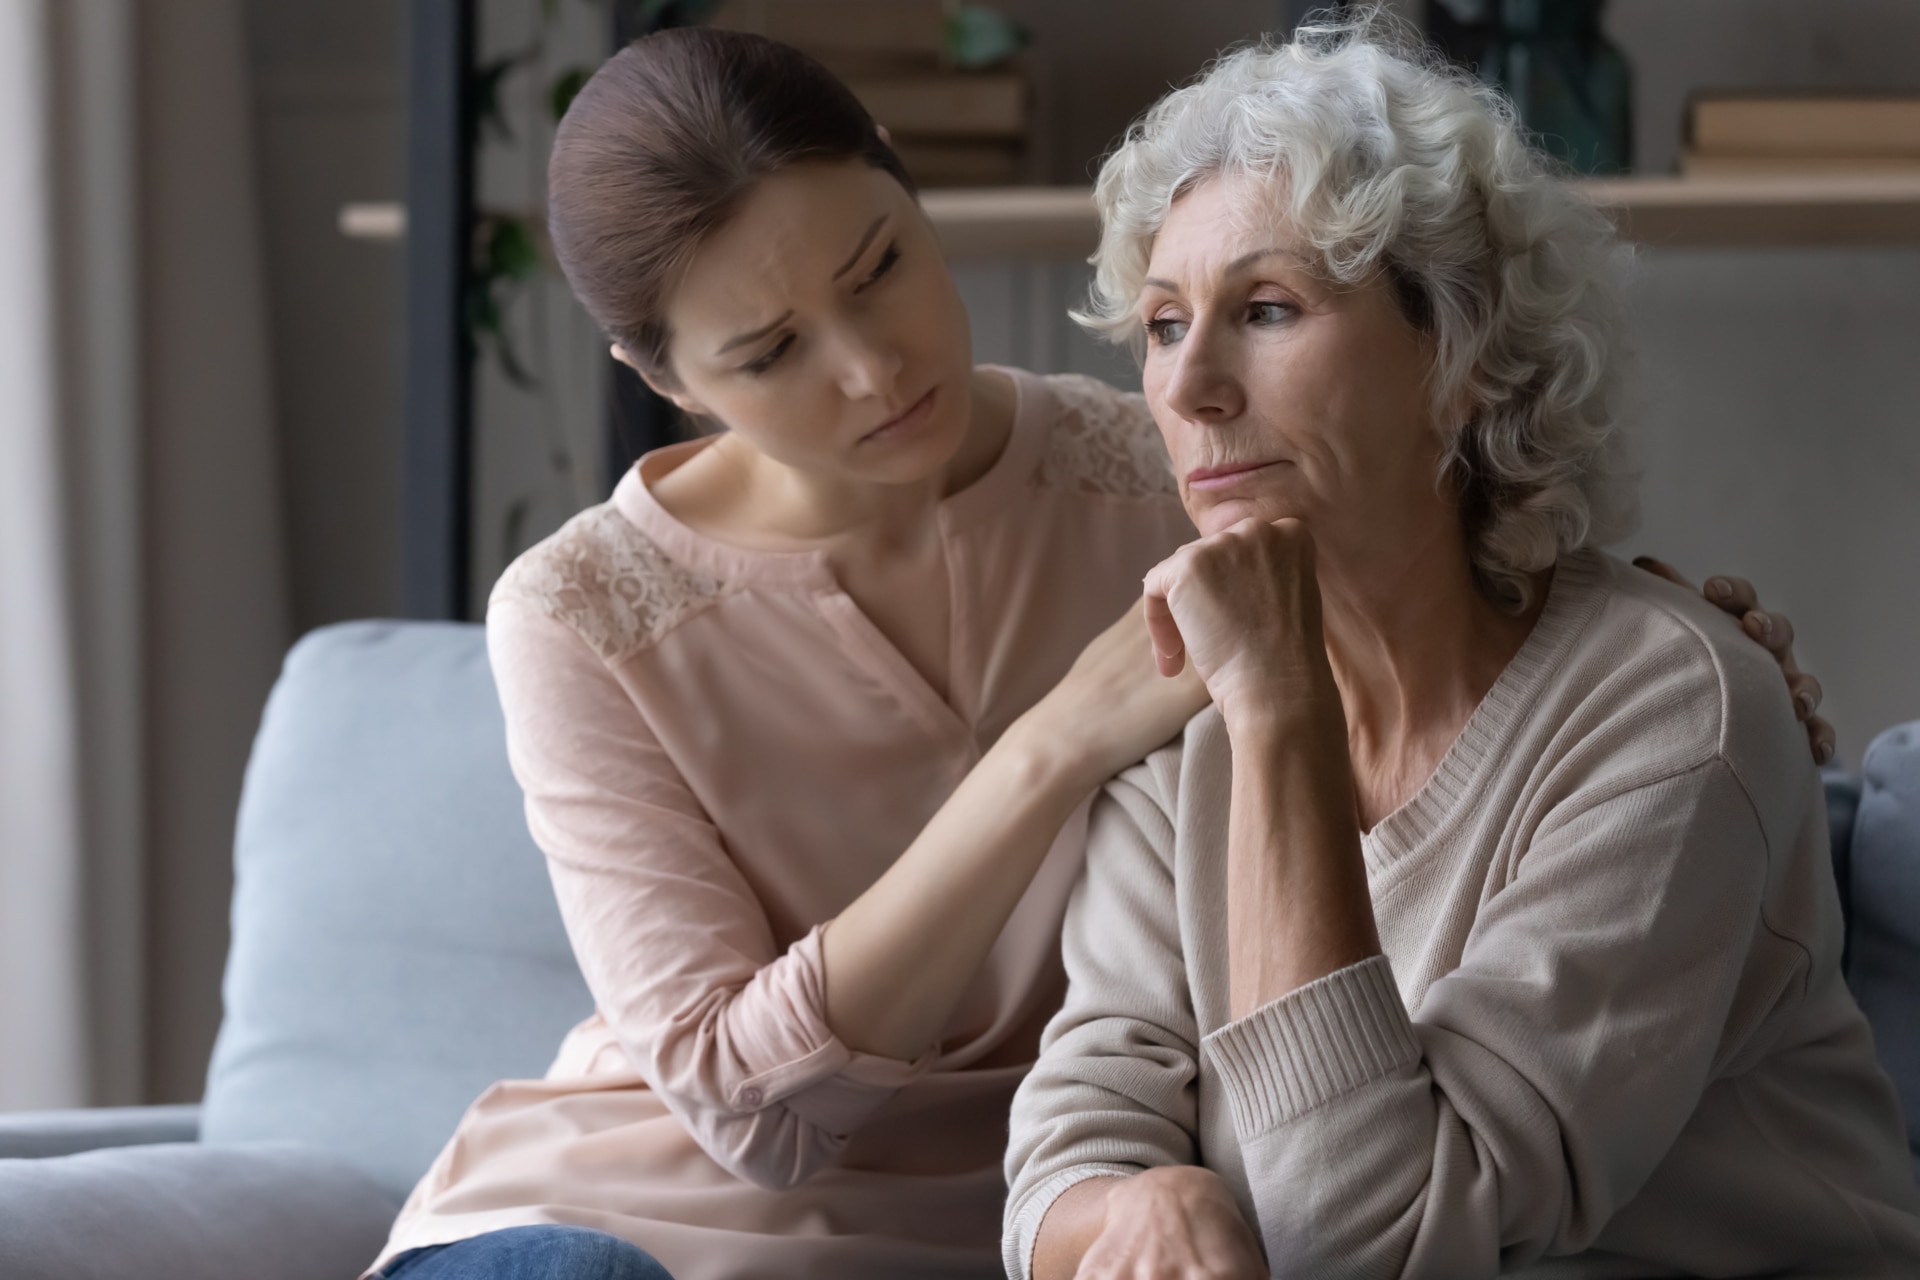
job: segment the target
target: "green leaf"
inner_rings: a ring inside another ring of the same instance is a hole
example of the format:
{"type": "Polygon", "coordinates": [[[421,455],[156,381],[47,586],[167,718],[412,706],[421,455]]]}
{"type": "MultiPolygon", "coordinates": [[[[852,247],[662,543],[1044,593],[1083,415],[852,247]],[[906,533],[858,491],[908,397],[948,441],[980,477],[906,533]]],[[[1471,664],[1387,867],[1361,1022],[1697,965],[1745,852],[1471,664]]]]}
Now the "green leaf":
{"type": "Polygon", "coordinates": [[[486,258],[491,274],[517,281],[525,280],[537,273],[540,265],[538,249],[530,227],[522,220],[509,217],[495,217],[488,237],[486,258]]]}
{"type": "Polygon", "coordinates": [[[966,69],[985,69],[1007,61],[1031,43],[1031,31],[997,10],[978,5],[963,4],[955,7],[947,16],[945,31],[946,56],[953,65],[966,69]]]}
{"type": "Polygon", "coordinates": [[[557,121],[564,117],[570,105],[592,74],[590,69],[583,67],[574,67],[562,72],[553,82],[549,90],[549,103],[553,118],[557,121]]]}

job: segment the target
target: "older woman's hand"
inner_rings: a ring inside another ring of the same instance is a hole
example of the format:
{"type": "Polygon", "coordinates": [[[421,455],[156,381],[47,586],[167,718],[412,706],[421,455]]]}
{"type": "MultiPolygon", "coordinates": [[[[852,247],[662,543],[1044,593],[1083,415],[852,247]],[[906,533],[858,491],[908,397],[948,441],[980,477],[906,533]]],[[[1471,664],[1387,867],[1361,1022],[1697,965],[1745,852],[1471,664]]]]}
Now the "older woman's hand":
{"type": "Polygon", "coordinates": [[[1144,609],[1161,674],[1174,677],[1190,661],[1230,726],[1250,712],[1299,712],[1340,702],[1325,649],[1313,538],[1300,520],[1284,519],[1270,523],[1251,517],[1185,546],[1149,572],[1144,582],[1144,609]]]}
{"type": "Polygon", "coordinates": [[[1074,1273],[1076,1280],[1265,1280],[1269,1273],[1257,1243],[1224,1181],[1210,1170],[1185,1165],[1151,1169],[1108,1185],[1103,1224],[1074,1273]]]}

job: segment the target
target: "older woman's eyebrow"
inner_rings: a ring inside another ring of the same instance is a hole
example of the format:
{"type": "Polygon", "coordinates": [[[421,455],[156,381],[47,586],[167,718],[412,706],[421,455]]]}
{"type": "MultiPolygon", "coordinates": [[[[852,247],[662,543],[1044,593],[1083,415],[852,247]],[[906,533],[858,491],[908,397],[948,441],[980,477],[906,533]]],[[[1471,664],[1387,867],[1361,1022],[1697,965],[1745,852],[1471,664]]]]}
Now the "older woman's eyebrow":
{"type": "MultiPolygon", "coordinates": [[[[1223,271],[1222,275],[1232,275],[1268,257],[1280,256],[1289,258],[1304,266],[1307,261],[1297,252],[1276,245],[1245,254],[1229,263],[1223,271]]],[[[1160,278],[1148,277],[1142,280],[1142,286],[1152,286],[1176,294],[1182,291],[1176,283],[1160,278]]]]}

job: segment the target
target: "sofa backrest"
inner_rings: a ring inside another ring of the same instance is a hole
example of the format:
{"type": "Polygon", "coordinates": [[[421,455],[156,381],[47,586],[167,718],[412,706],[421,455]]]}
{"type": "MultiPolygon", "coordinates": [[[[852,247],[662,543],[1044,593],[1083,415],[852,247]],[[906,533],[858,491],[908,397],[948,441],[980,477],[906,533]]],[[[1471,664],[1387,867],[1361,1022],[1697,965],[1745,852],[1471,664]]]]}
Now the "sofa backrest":
{"type": "Polygon", "coordinates": [[[1861,794],[1854,818],[1846,871],[1851,914],[1847,982],[1873,1027],[1877,1051],[1899,1090],[1918,1177],[1920,1173],[1920,721],[1887,731],[1873,742],[1864,757],[1861,794]]]}
{"type": "Polygon", "coordinates": [[[232,942],[225,981],[225,1016],[209,1074],[201,1134],[210,1143],[292,1139],[325,1148],[358,1165],[398,1198],[420,1177],[473,1098],[497,1079],[542,1075],[567,1029],[592,1009],[561,923],[542,856],[528,836],[519,789],[507,766],[502,719],[479,626],[442,623],[353,623],[315,631],[292,649],[266,709],[247,772],[238,820],[232,942]]]}

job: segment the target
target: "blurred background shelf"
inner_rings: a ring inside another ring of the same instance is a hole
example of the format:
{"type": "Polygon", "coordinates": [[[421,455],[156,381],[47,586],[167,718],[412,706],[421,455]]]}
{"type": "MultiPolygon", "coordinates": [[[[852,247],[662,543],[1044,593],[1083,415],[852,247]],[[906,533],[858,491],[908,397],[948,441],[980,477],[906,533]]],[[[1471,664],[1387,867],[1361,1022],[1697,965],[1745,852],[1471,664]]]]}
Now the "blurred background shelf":
{"type": "MultiPolygon", "coordinates": [[[[1791,174],[1772,176],[1586,179],[1578,185],[1614,217],[1625,238],[1654,247],[1725,248],[1920,245],[1920,173],[1862,175],[1791,174]]],[[[1096,247],[1097,221],[1089,187],[999,187],[924,191],[922,203],[938,229],[949,258],[957,262],[1082,261],[1096,247]]],[[[356,239],[393,240],[405,235],[405,208],[378,203],[345,205],[338,216],[341,232],[356,239]]]]}

